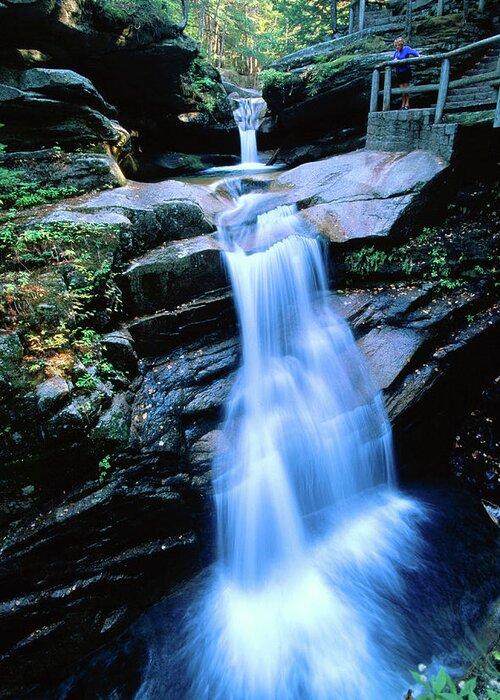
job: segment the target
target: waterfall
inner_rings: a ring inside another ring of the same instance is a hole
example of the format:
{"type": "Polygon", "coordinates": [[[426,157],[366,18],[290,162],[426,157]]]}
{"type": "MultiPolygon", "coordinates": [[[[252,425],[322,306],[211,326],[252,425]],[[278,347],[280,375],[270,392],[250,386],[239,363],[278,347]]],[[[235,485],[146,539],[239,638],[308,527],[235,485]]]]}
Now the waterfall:
{"type": "Polygon", "coordinates": [[[293,208],[272,195],[246,194],[219,221],[219,235],[237,306],[242,345],[242,364],[229,399],[214,471],[218,534],[218,569],[201,609],[194,616],[187,654],[193,681],[189,697],[208,700],[365,700],[399,698],[404,685],[394,660],[408,642],[398,619],[398,598],[406,594],[403,571],[417,567],[415,523],[421,516],[419,505],[399,493],[395,485],[390,427],[380,393],[373,386],[349,328],[330,308],[321,245],[293,208]]]}
{"type": "Polygon", "coordinates": [[[244,165],[260,163],[257,150],[256,132],[262,119],[262,113],[266,105],[265,101],[261,98],[257,98],[235,99],[236,104],[236,108],[233,112],[234,118],[238,126],[240,138],[241,150],[241,163],[244,165]]]}

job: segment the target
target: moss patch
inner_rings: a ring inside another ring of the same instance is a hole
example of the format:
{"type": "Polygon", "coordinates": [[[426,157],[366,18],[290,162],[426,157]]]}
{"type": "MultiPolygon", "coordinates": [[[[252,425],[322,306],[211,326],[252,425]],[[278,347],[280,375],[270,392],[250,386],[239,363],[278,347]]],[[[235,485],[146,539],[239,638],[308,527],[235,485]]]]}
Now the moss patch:
{"type": "Polygon", "coordinates": [[[192,110],[206,114],[217,120],[223,120],[231,117],[232,113],[230,104],[222,85],[218,72],[207,62],[197,57],[190,65],[189,70],[181,76],[181,87],[183,95],[191,106],[192,110]]]}

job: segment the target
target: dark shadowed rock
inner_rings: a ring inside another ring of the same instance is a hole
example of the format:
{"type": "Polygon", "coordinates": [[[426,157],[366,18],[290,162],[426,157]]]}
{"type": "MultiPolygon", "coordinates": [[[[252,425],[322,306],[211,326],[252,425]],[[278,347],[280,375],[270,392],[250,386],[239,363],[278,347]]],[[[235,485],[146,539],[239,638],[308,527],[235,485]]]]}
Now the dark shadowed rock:
{"type": "Polygon", "coordinates": [[[110,117],[115,117],[117,113],[115,108],[104,100],[90,80],[71,70],[67,70],[43,68],[33,68],[17,74],[11,72],[9,76],[16,86],[25,91],[33,91],[62,101],[73,102],[91,107],[110,117]]]}
{"type": "Polygon", "coordinates": [[[88,438],[91,442],[95,442],[103,452],[114,452],[126,446],[128,441],[130,429],[131,408],[128,402],[125,394],[117,394],[113,396],[111,405],[100,417],[96,425],[88,434],[88,438]]]}
{"type": "Polygon", "coordinates": [[[190,343],[200,336],[216,330],[229,329],[235,327],[235,317],[232,296],[229,290],[223,289],[202,295],[171,310],[167,310],[150,315],[143,316],[128,323],[128,327],[134,339],[138,353],[142,356],[150,356],[157,355],[161,352],[169,351],[183,343],[190,343]]]}
{"type": "Polygon", "coordinates": [[[5,396],[14,391],[19,377],[19,365],[23,352],[23,347],[21,342],[17,333],[0,335],[0,395],[5,396]]]}
{"type": "Polygon", "coordinates": [[[120,329],[104,335],[101,341],[105,357],[118,369],[133,375],[137,370],[137,355],[133,346],[134,341],[127,329],[120,329]]]}
{"type": "Polygon", "coordinates": [[[225,282],[225,274],[219,249],[213,237],[202,236],[181,241],[174,241],[145,255],[131,264],[124,274],[124,297],[127,312],[134,315],[144,314],[167,308],[172,308],[185,302],[189,302],[201,292],[219,289],[225,282]]]}
{"type": "Polygon", "coordinates": [[[48,150],[7,153],[0,155],[0,167],[23,173],[27,181],[37,181],[41,187],[73,187],[86,191],[94,189],[112,188],[125,184],[125,179],[120,169],[113,158],[108,153],[65,153],[53,149],[48,150]]]}
{"type": "Polygon", "coordinates": [[[34,684],[64,675],[67,664],[100,646],[129,623],[141,608],[157,600],[196,563],[196,537],[192,531],[192,519],[178,492],[164,482],[176,472],[172,465],[166,464],[151,471],[147,466],[131,468],[107,478],[106,483],[88,483],[9,529],[2,531],[0,579],[0,615],[4,633],[0,642],[1,697],[8,697],[34,684]]]}
{"type": "Polygon", "coordinates": [[[6,97],[6,90],[0,90],[0,119],[6,124],[2,131],[2,139],[11,149],[22,150],[29,145],[33,150],[58,145],[68,148],[84,147],[98,142],[115,143],[121,139],[121,135],[114,127],[111,121],[99,112],[87,107],[38,96],[34,93],[20,92],[12,93],[13,88],[8,88],[9,92],[6,97]]]}
{"type": "Polygon", "coordinates": [[[59,405],[65,402],[71,395],[71,387],[69,382],[64,378],[60,376],[55,376],[43,382],[36,387],[35,394],[37,398],[37,402],[38,408],[41,413],[51,412],[59,405]]]}

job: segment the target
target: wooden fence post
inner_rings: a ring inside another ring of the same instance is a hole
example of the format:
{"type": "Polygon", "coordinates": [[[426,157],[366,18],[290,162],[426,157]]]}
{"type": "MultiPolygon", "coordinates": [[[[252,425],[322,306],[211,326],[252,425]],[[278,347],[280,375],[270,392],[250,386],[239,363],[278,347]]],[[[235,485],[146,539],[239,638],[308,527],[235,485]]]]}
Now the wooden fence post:
{"type": "Polygon", "coordinates": [[[412,28],[412,0],[406,0],[406,10],[405,31],[406,39],[409,45],[410,44],[412,28]]]}
{"type": "Polygon", "coordinates": [[[366,0],[360,0],[359,9],[359,29],[360,31],[364,29],[365,17],[365,10],[366,0]]]}
{"type": "Polygon", "coordinates": [[[354,31],[354,18],[355,18],[354,14],[355,0],[351,0],[351,2],[349,6],[349,25],[348,34],[352,34],[354,31]]]}
{"type": "MultiPolygon", "coordinates": [[[[494,120],[493,127],[496,128],[500,128],[500,82],[497,87],[498,92],[497,95],[497,100],[494,120]]],[[[500,71],[500,56],[497,61],[497,72],[500,71]]]]}
{"type": "Polygon", "coordinates": [[[435,112],[434,123],[436,124],[440,123],[442,118],[447,97],[448,88],[450,71],[450,60],[445,58],[442,62],[441,66],[440,81],[435,112]]]}
{"type": "Polygon", "coordinates": [[[383,106],[382,108],[384,112],[390,110],[391,94],[391,76],[392,70],[390,66],[385,67],[384,77],[383,100],[383,106]]]}
{"type": "Polygon", "coordinates": [[[437,3],[436,15],[439,16],[443,16],[444,12],[444,0],[438,0],[437,3]]]}
{"type": "Polygon", "coordinates": [[[370,113],[378,111],[378,97],[380,78],[380,74],[378,69],[375,69],[372,74],[371,92],[370,99],[370,113]]]}

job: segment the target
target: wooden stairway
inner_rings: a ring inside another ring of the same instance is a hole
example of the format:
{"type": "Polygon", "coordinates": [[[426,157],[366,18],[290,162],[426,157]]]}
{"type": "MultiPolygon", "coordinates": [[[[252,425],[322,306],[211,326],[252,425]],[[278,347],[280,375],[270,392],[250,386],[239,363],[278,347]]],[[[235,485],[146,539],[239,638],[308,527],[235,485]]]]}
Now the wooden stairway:
{"type": "MultiPolygon", "coordinates": [[[[445,105],[445,113],[469,111],[477,111],[486,109],[490,109],[495,106],[497,99],[497,90],[492,86],[487,83],[484,83],[475,85],[450,88],[445,105]]],[[[464,77],[474,77],[484,73],[494,71],[500,63],[500,60],[497,48],[490,50],[478,61],[474,67],[464,73],[464,77]]]]}

